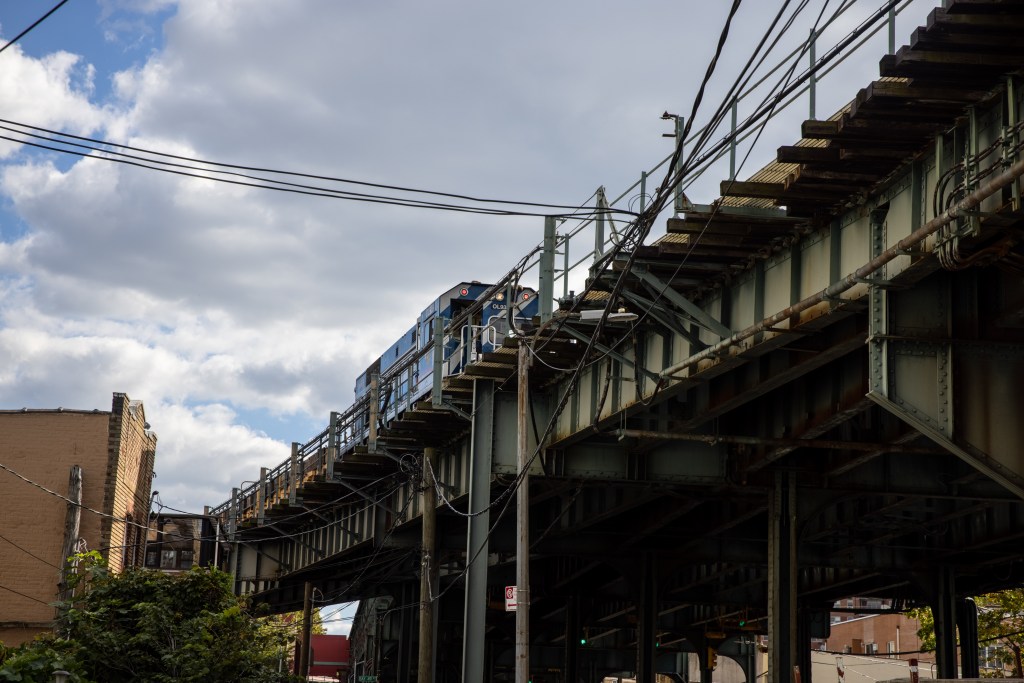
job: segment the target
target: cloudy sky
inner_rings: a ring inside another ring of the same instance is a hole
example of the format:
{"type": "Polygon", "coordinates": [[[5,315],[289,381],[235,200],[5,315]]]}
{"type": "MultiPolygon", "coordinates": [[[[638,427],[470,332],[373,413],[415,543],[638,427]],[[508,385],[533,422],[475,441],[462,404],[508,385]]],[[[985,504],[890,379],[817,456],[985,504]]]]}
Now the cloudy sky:
{"type": "MultiPolygon", "coordinates": [[[[573,205],[585,203],[600,184],[614,197],[671,152],[671,124],[659,118],[663,111],[687,114],[726,15],[728,3],[691,0],[471,2],[467,0],[344,2],[325,0],[72,0],[0,56],[0,119],[191,157],[479,196],[573,205]]],[[[190,511],[224,501],[232,486],[287,458],[291,441],[305,441],[326,426],[329,412],[350,405],[354,376],[395,339],[436,294],[463,280],[495,280],[542,237],[542,218],[480,216],[350,202],[227,185],[33,149],[0,139],[0,407],[109,409],[113,391],[141,400],[159,438],[156,487],[165,504],[190,511]]],[[[697,124],[717,105],[782,0],[742,6],[697,124]]],[[[887,43],[884,30],[819,88],[818,114],[827,116],[875,76],[887,43]]],[[[777,145],[795,142],[808,105],[803,99],[769,126],[742,173],[751,173],[771,158],[777,145]]],[[[0,46],[53,7],[56,0],[0,0],[0,46]]],[[[827,16],[842,3],[811,0],[768,63],[773,64],[805,36],[825,3],[827,16]]],[[[882,3],[860,0],[821,39],[818,56],[882,3]]],[[[689,189],[691,200],[710,203],[728,168],[721,166],[689,189]]],[[[916,2],[899,18],[898,41],[903,42],[933,3],[916,2]]],[[[619,205],[637,202],[634,190],[619,205]]]]}

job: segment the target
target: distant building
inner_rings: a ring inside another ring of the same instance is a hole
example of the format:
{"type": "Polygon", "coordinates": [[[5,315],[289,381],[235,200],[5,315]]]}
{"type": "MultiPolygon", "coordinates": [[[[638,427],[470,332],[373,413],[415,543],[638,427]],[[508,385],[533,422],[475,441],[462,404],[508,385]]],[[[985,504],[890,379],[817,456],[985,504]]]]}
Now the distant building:
{"type": "Polygon", "coordinates": [[[0,640],[7,646],[19,645],[52,628],[58,591],[65,544],[79,550],[99,550],[113,571],[142,564],[157,438],[146,421],[142,403],[130,400],[125,394],[114,393],[111,410],[24,409],[0,411],[0,464],[8,469],[0,469],[0,558],[0,640]],[[65,540],[65,527],[70,505],[45,489],[68,497],[70,473],[75,465],[81,467],[82,479],[78,537],[65,540]]]}
{"type": "Polygon", "coordinates": [[[186,514],[161,514],[151,514],[145,554],[145,567],[171,573],[186,571],[195,566],[208,567],[217,565],[219,559],[218,546],[215,540],[220,536],[219,521],[209,516],[186,514]]]}
{"type": "Polygon", "coordinates": [[[346,681],[349,677],[350,667],[350,650],[348,637],[343,635],[313,634],[311,638],[311,647],[310,666],[308,674],[310,680],[314,680],[318,677],[322,680],[346,681]]]}
{"type": "Polygon", "coordinates": [[[821,649],[831,652],[838,653],[908,660],[912,658],[919,660],[923,665],[934,661],[934,653],[920,653],[921,644],[917,634],[919,622],[901,613],[878,614],[858,615],[852,618],[834,622],[831,626],[831,634],[821,649]]]}

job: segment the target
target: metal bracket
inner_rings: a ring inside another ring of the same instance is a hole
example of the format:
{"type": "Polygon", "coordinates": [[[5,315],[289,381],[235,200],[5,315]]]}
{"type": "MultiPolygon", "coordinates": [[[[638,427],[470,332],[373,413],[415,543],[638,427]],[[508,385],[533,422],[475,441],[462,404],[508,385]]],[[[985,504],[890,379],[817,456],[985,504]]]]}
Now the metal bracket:
{"type": "Polygon", "coordinates": [[[318,557],[322,557],[326,556],[326,552],[322,549],[305,542],[296,534],[289,534],[275,525],[268,523],[267,527],[280,533],[284,536],[291,536],[295,542],[313,551],[318,557]]]}
{"type": "Polygon", "coordinates": [[[466,420],[472,422],[472,415],[466,412],[447,401],[443,401],[441,407],[446,410],[452,412],[466,420]]]}
{"type": "Polygon", "coordinates": [[[317,512],[313,509],[306,506],[304,502],[299,498],[298,504],[305,510],[309,513],[313,515],[323,521],[327,523],[331,523],[331,520],[325,516],[317,512]]]}
{"type": "Polygon", "coordinates": [[[356,487],[343,480],[336,480],[336,482],[355,493],[367,501],[393,515],[397,516],[397,512],[383,503],[375,499],[367,493],[361,488],[356,487]]]}
{"type": "Polygon", "coordinates": [[[634,267],[632,271],[635,276],[647,285],[654,288],[656,292],[686,313],[695,323],[724,339],[732,335],[733,331],[664,282],[649,272],[646,268],[634,267]]]}
{"type": "Polygon", "coordinates": [[[698,336],[690,332],[683,321],[690,322],[688,318],[683,317],[648,298],[629,291],[623,291],[621,296],[630,302],[639,306],[645,310],[646,314],[673,332],[681,336],[693,345],[701,343],[698,336]]]}
{"type": "MultiPolygon", "coordinates": [[[[661,380],[659,375],[650,371],[645,368],[637,366],[635,362],[631,360],[619,353],[600,343],[594,342],[592,347],[602,353],[628,366],[638,370],[651,380],[656,382],[661,380]]],[[[586,343],[590,341],[590,337],[579,332],[566,324],[562,329],[569,334],[579,340],[586,343]]]]}

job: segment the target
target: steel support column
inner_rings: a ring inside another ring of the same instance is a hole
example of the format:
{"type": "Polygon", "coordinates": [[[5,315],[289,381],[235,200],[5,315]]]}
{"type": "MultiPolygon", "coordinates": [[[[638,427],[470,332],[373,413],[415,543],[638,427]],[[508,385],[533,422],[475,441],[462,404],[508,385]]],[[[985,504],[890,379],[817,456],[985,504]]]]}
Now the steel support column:
{"type": "MultiPolygon", "coordinates": [[[[519,487],[516,492],[516,577],[517,591],[515,629],[515,683],[528,683],[530,675],[530,631],[529,627],[530,591],[529,572],[530,566],[529,497],[529,464],[530,460],[527,425],[530,397],[528,381],[528,370],[530,359],[529,350],[525,342],[521,340],[518,351],[517,430],[517,468],[520,476],[519,487]]],[[[554,219],[547,219],[553,224],[554,219]]]]}
{"type": "Polygon", "coordinates": [[[637,647],[637,683],[655,683],[655,652],[658,604],[657,603],[656,568],[653,553],[649,552],[642,557],[642,574],[640,584],[640,596],[637,647]]]}
{"type": "Polygon", "coordinates": [[[469,512],[472,516],[467,521],[466,561],[467,565],[465,590],[462,682],[484,681],[484,651],[486,626],[489,514],[494,435],[493,430],[495,380],[479,379],[474,382],[469,475],[469,512]]]}
{"type": "MultiPolygon", "coordinates": [[[[399,620],[399,630],[397,648],[396,675],[396,683],[412,683],[413,678],[411,673],[413,669],[413,648],[414,638],[413,629],[414,617],[410,609],[401,609],[393,612],[391,616],[397,616],[399,620]]],[[[401,604],[408,604],[415,600],[413,584],[403,584],[401,591],[401,604]]]]}
{"type": "Polygon", "coordinates": [[[958,665],[957,658],[955,577],[950,567],[940,567],[935,576],[932,608],[935,627],[937,678],[952,679],[958,678],[958,665]]]}
{"type": "Polygon", "coordinates": [[[579,597],[574,595],[567,598],[566,609],[565,646],[565,660],[563,666],[565,683],[578,683],[577,663],[578,657],[578,646],[580,642],[579,615],[579,597]]]}
{"type": "Polygon", "coordinates": [[[298,482],[300,476],[299,471],[299,450],[302,445],[297,442],[292,442],[291,447],[288,493],[289,503],[295,506],[297,499],[297,494],[299,485],[298,482]]]}
{"type": "Polygon", "coordinates": [[[436,485],[433,474],[437,466],[438,449],[429,447],[424,449],[423,460],[422,562],[421,566],[418,664],[417,671],[417,683],[433,683],[435,644],[434,632],[435,610],[434,597],[437,591],[439,568],[437,558],[436,510],[437,502],[436,485]]]}
{"type": "MultiPolygon", "coordinates": [[[[800,683],[812,683],[811,633],[811,624],[812,614],[808,609],[799,610],[798,617],[796,652],[796,663],[799,667],[801,675],[800,679],[800,683]]],[[[794,566],[794,574],[796,573],[794,566]]]]}
{"type": "Polygon", "coordinates": [[[980,678],[978,630],[978,612],[976,604],[972,598],[965,598],[957,601],[956,612],[956,621],[959,634],[961,678],[980,678]]]}
{"type": "Polygon", "coordinates": [[[798,644],[796,598],[797,589],[796,526],[796,473],[776,472],[772,490],[769,495],[768,508],[769,525],[768,534],[768,626],[769,645],[767,683],[788,683],[794,665],[798,663],[796,650],[798,644]]]}
{"type": "Polygon", "coordinates": [[[750,640],[744,639],[741,646],[742,655],[736,658],[737,663],[743,671],[746,683],[755,683],[757,678],[757,653],[755,641],[754,641],[752,635],[750,640]]]}
{"type": "MultiPolygon", "coordinates": [[[[554,265],[556,246],[556,219],[552,216],[546,216],[544,226],[544,233],[539,264],[539,313],[542,323],[550,319],[553,311],[554,285],[555,270],[554,265]]],[[[568,249],[567,244],[564,249],[568,249]]]]}
{"type": "MultiPolygon", "coordinates": [[[[717,657],[717,644],[712,644],[703,634],[695,635],[691,635],[687,637],[693,644],[696,650],[701,683],[712,683],[715,664],[717,657]]],[[[688,677],[688,663],[687,665],[686,674],[688,677]]]]}

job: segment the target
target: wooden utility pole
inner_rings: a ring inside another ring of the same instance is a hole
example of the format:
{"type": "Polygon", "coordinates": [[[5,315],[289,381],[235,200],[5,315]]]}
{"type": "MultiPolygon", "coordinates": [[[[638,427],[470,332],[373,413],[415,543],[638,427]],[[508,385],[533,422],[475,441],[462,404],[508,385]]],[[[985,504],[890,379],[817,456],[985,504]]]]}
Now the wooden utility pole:
{"type": "Polygon", "coordinates": [[[528,368],[530,359],[528,346],[525,339],[520,338],[518,350],[517,453],[517,465],[520,481],[517,491],[517,564],[517,580],[515,656],[515,683],[528,683],[530,670],[529,651],[529,559],[530,548],[529,527],[529,449],[527,425],[529,406],[528,368]]]}
{"type": "Polygon", "coordinates": [[[423,453],[422,561],[421,568],[418,665],[417,670],[417,683],[432,683],[434,676],[434,612],[433,593],[436,588],[438,575],[436,514],[437,506],[436,484],[433,474],[437,464],[437,448],[426,447],[423,453]]]}
{"type": "Polygon", "coordinates": [[[80,523],[83,479],[81,466],[73,465],[70,470],[67,499],[68,499],[61,557],[61,567],[58,588],[58,594],[61,605],[56,609],[56,616],[60,635],[66,635],[66,630],[61,622],[65,609],[64,605],[72,598],[73,592],[68,585],[69,575],[72,570],[67,559],[75,552],[80,531],[80,523]]]}
{"type": "Polygon", "coordinates": [[[70,591],[68,587],[69,569],[68,558],[74,553],[80,531],[80,523],[83,479],[81,466],[73,465],[70,470],[67,499],[68,499],[61,556],[61,575],[59,587],[59,601],[65,601],[70,598],[70,591]]]}
{"type": "Polygon", "coordinates": [[[311,635],[312,617],[312,606],[313,586],[311,582],[307,581],[304,586],[303,616],[298,667],[297,674],[305,680],[307,678],[310,664],[311,635]]]}

